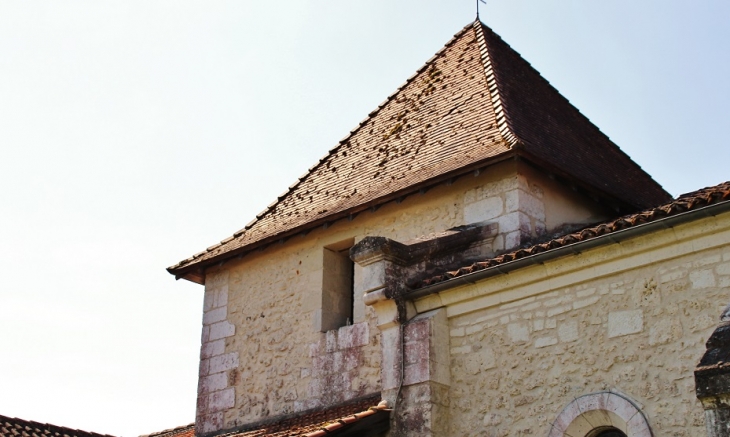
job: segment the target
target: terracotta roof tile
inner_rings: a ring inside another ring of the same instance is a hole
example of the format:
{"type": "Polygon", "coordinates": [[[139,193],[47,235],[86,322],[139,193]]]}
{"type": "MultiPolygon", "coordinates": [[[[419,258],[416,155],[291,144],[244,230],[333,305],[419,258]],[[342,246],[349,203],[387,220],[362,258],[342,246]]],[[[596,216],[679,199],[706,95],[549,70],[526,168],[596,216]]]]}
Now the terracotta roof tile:
{"type": "Polygon", "coordinates": [[[629,205],[645,207],[669,200],[669,195],[551,86],[523,59],[487,27],[478,21],[466,27],[324,157],[253,221],[224,241],[169,268],[170,273],[180,275],[247,251],[258,245],[358,212],[500,159],[520,155],[552,171],[629,205]]]}
{"type": "MultiPolygon", "coordinates": [[[[380,412],[389,412],[384,403],[380,402],[380,395],[374,395],[353,402],[320,410],[289,417],[279,420],[273,420],[264,424],[256,425],[247,429],[219,434],[220,437],[315,437],[331,435],[336,435],[341,431],[345,431],[355,424],[380,412]]],[[[183,426],[150,434],[142,437],[195,437],[195,424],[183,426]]],[[[1,433],[0,437],[6,437],[1,433]]]]}
{"type": "Polygon", "coordinates": [[[625,201],[638,208],[646,208],[670,200],[670,196],[618,147],[553,87],[515,51],[488,27],[482,25],[483,33],[492,63],[496,83],[509,129],[517,138],[524,151],[537,161],[625,201]]]}
{"type": "Polygon", "coordinates": [[[594,238],[646,223],[718,203],[730,201],[730,181],[717,185],[681,195],[673,201],[641,212],[620,217],[611,221],[588,227],[532,246],[507,253],[454,270],[448,271],[434,276],[414,285],[414,289],[436,284],[474,272],[536,254],[594,238]]]}
{"type": "Polygon", "coordinates": [[[0,437],[65,437],[111,437],[107,435],[48,424],[41,423],[3,416],[0,416],[0,437]]]}
{"type": "Polygon", "coordinates": [[[193,423],[191,424],[161,431],[146,435],[140,436],[141,437],[194,437],[195,433],[195,424],[193,423]]]}
{"type": "Polygon", "coordinates": [[[222,434],[221,437],[311,437],[329,435],[337,435],[338,431],[354,426],[358,422],[379,412],[386,412],[390,411],[380,401],[380,395],[375,395],[354,402],[307,413],[257,426],[253,428],[222,434]]]}

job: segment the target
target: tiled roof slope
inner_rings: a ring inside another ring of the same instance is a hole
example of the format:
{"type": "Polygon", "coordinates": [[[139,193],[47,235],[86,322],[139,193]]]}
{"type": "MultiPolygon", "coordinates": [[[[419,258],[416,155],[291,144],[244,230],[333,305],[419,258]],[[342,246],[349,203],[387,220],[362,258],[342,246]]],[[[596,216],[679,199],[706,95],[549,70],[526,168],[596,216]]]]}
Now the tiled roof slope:
{"type": "Polygon", "coordinates": [[[487,26],[481,25],[508,126],[525,152],[538,161],[632,205],[637,208],[647,208],[670,200],[671,196],[553,87],[515,51],[487,26]]]}
{"type": "Polygon", "coordinates": [[[319,225],[414,191],[425,185],[469,171],[479,166],[518,154],[537,161],[564,176],[572,176],[580,182],[630,205],[645,207],[668,200],[669,195],[571,105],[523,59],[487,27],[477,21],[456,34],[454,38],[344,139],[252,222],[229,238],[210,248],[169,268],[170,273],[181,275],[190,270],[245,251],[257,244],[276,239],[310,226],[319,225]]]}
{"type": "Polygon", "coordinates": [[[48,424],[41,423],[3,416],[0,416],[0,437],[111,437],[106,435],[74,429],[48,424]]]}
{"type": "MultiPolygon", "coordinates": [[[[331,435],[337,435],[380,413],[386,414],[388,410],[382,405],[375,406],[380,400],[380,395],[374,395],[352,403],[312,412],[265,424],[249,429],[221,434],[220,437],[317,437],[331,435]]],[[[142,437],[194,437],[195,433],[194,424],[160,432],[142,437]]],[[[387,415],[379,419],[387,420],[387,415]]]]}
{"type": "Polygon", "coordinates": [[[730,201],[730,181],[717,185],[681,195],[674,201],[637,213],[624,216],[611,221],[588,227],[576,232],[570,233],[530,247],[521,249],[479,262],[429,278],[418,284],[414,284],[414,288],[420,288],[443,282],[466,275],[533,255],[595,238],[618,231],[707,206],[730,201]]]}
{"type": "Polygon", "coordinates": [[[140,436],[141,437],[194,437],[195,433],[195,424],[191,422],[191,424],[161,431],[146,435],[140,436]]]}

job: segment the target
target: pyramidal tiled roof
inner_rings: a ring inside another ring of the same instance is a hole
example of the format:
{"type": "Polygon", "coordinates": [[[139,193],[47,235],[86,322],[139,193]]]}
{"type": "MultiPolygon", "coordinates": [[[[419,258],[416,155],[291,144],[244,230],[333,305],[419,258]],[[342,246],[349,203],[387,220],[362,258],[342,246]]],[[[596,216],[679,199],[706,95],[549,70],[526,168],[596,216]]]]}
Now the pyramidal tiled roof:
{"type": "Polygon", "coordinates": [[[638,209],[653,206],[671,198],[660,186],[564,98],[519,55],[488,27],[477,20],[459,32],[434,56],[324,157],[253,221],[229,238],[169,268],[168,272],[183,277],[194,270],[247,251],[258,246],[398,198],[438,182],[517,155],[604,196],[638,209]]]}

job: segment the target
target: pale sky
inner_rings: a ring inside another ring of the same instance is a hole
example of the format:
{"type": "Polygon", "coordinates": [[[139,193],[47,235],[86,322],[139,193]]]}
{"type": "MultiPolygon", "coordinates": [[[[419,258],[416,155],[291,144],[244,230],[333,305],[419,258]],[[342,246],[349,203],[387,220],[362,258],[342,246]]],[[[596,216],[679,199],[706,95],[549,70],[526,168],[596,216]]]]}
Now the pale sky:
{"type": "MultiPolygon", "coordinates": [[[[342,138],[475,16],[474,1],[188,1],[127,1],[0,2],[0,276],[0,414],[119,436],[136,436],[194,421],[203,286],[175,280],[164,268],[223,239],[244,226],[342,138]]],[[[488,0],[481,17],[572,102],[673,195],[729,180],[727,132],[730,114],[730,1],[488,0]]]]}

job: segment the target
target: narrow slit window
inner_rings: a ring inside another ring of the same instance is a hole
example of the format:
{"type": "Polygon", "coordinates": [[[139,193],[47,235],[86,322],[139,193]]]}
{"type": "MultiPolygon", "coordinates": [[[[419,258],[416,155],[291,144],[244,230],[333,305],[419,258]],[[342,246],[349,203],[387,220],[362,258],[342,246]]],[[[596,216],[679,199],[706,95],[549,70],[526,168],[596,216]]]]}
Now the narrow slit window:
{"type": "Polygon", "coordinates": [[[323,251],[322,303],[320,331],[326,331],[336,329],[353,323],[354,313],[354,301],[353,297],[354,281],[354,263],[349,257],[349,249],[352,245],[352,240],[325,247],[323,251]]]}

